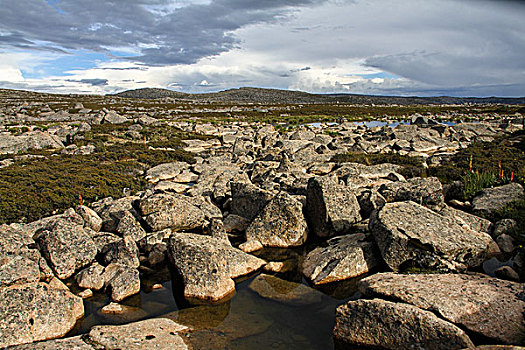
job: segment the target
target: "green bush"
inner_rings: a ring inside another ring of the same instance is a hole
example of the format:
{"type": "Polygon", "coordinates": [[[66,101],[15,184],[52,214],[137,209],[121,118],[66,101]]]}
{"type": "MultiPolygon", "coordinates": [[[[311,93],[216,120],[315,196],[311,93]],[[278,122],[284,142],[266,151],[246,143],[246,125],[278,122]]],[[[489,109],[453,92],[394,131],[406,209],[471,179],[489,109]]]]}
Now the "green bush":
{"type": "Polygon", "coordinates": [[[0,178],[0,224],[13,222],[21,220],[32,221],[50,215],[56,211],[61,211],[79,203],[79,195],[81,195],[85,204],[107,196],[121,197],[123,188],[130,188],[134,191],[142,189],[145,184],[141,178],[136,178],[133,174],[144,169],[136,162],[101,162],[94,157],[86,156],[56,156],[45,160],[17,163],[1,170],[0,178]]]}

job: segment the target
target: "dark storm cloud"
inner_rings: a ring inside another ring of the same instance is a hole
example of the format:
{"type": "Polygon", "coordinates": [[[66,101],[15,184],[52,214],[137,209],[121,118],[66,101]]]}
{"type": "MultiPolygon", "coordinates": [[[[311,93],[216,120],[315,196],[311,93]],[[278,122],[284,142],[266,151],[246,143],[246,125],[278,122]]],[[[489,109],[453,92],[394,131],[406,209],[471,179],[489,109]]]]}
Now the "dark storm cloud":
{"type": "Polygon", "coordinates": [[[109,48],[135,48],[139,51],[138,55],[128,58],[150,65],[186,64],[193,63],[204,57],[216,55],[234,48],[239,42],[230,32],[250,24],[278,21],[291,14],[299,6],[309,5],[322,1],[318,0],[294,0],[285,2],[278,0],[214,0],[207,4],[192,4],[169,11],[169,7],[174,2],[167,0],[135,0],[117,1],[93,0],[88,2],[80,0],[53,1],[52,5],[44,0],[24,0],[18,1],[0,0],[0,45],[18,48],[28,48],[39,49],[45,47],[50,50],[73,50],[84,49],[108,53],[109,48]],[[159,12],[154,9],[168,9],[159,12]]]}
{"type": "Polygon", "coordinates": [[[108,80],[106,79],[100,79],[94,78],[96,79],[90,79],[72,80],[68,80],[66,81],[75,82],[79,82],[84,84],[88,84],[92,86],[103,86],[108,85],[108,80]]]}

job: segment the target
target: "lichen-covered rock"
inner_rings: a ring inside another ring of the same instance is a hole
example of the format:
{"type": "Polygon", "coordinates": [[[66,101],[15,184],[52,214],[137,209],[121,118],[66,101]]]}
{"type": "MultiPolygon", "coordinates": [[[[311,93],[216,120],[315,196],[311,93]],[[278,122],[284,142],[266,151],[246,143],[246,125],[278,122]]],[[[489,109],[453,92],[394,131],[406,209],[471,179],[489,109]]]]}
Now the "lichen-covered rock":
{"type": "Polygon", "coordinates": [[[143,216],[145,216],[145,221],[153,231],[159,231],[168,228],[175,230],[187,229],[191,229],[202,226],[205,221],[204,213],[198,208],[192,204],[190,200],[181,195],[161,193],[150,196],[143,199],[139,202],[139,207],[143,216]]]}
{"type": "Polygon", "coordinates": [[[57,339],[33,343],[20,345],[9,347],[10,350],[95,350],[92,346],[88,344],[83,341],[81,336],[69,337],[71,338],[57,339]]]}
{"type": "Polygon", "coordinates": [[[479,195],[474,198],[472,202],[473,208],[473,212],[478,213],[490,213],[499,209],[500,209],[509,203],[519,199],[524,195],[524,189],[520,184],[513,182],[509,184],[497,187],[484,189],[479,195]]]}
{"type": "Polygon", "coordinates": [[[20,255],[6,255],[0,254],[0,290],[4,287],[16,284],[21,284],[33,282],[38,282],[40,279],[40,271],[38,262],[32,260],[20,255]]]}
{"type": "Polygon", "coordinates": [[[76,213],[80,215],[84,221],[84,225],[97,232],[101,230],[102,224],[102,220],[98,214],[95,211],[88,207],[83,205],[78,205],[75,209],[76,213]]]}
{"type": "Polygon", "coordinates": [[[307,224],[302,212],[302,204],[290,195],[285,192],[281,192],[272,199],[252,222],[246,231],[246,237],[247,241],[254,240],[260,241],[263,246],[274,247],[283,247],[300,246],[307,240],[307,224]]]}
{"type": "Polygon", "coordinates": [[[348,235],[335,237],[327,241],[328,245],[325,247],[320,247],[316,248],[307,254],[302,264],[302,271],[305,276],[316,285],[338,281],[358,276],[368,272],[378,264],[378,260],[374,242],[367,241],[367,237],[363,234],[352,234],[348,235]]]}
{"type": "Polygon", "coordinates": [[[95,290],[99,290],[103,288],[105,283],[103,274],[104,272],[104,267],[99,264],[95,262],[89,266],[82,270],[75,276],[78,286],[82,288],[95,290]]]}
{"type": "Polygon", "coordinates": [[[151,319],[118,326],[96,326],[92,328],[88,335],[89,342],[99,347],[106,349],[116,349],[139,350],[145,349],[172,350],[185,350],[189,348],[178,333],[189,328],[166,318],[158,318],[156,319],[151,319]]]}
{"type": "Polygon", "coordinates": [[[235,288],[234,278],[256,271],[264,265],[265,261],[243,252],[220,239],[208,236],[186,233],[179,233],[171,236],[168,245],[168,252],[170,260],[182,278],[184,285],[184,294],[186,298],[217,301],[234,292],[235,288]]]}
{"type": "Polygon", "coordinates": [[[394,271],[399,271],[410,266],[435,269],[442,269],[456,271],[481,264],[487,254],[489,246],[493,241],[489,234],[474,231],[467,227],[460,225],[453,220],[416,203],[410,201],[404,202],[388,203],[380,210],[371,216],[369,226],[379,248],[382,256],[388,267],[394,271]]]}
{"type": "Polygon", "coordinates": [[[151,168],[147,170],[145,178],[148,181],[152,183],[156,183],[163,180],[167,180],[172,179],[188,168],[188,164],[184,162],[172,162],[170,163],[166,163],[160,164],[151,168]]]}
{"type": "Polygon", "coordinates": [[[508,344],[520,344],[524,341],[525,327],[523,316],[525,309],[525,301],[521,296],[523,292],[523,284],[505,281],[479,274],[425,274],[419,275],[413,274],[405,275],[389,273],[381,273],[365,278],[359,282],[359,288],[362,293],[369,296],[399,300],[433,312],[439,316],[465,329],[508,344]]]}
{"type": "Polygon", "coordinates": [[[475,231],[491,234],[493,225],[489,220],[480,217],[446,205],[438,212],[448,218],[463,226],[465,226],[475,231]]]}
{"type": "Polygon", "coordinates": [[[49,230],[42,231],[38,236],[36,240],[38,243],[42,254],[58,278],[63,279],[67,278],[73,275],[75,271],[90,264],[94,259],[97,253],[97,248],[92,238],[82,227],[64,219],[58,219],[49,230]]]}
{"type": "Polygon", "coordinates": [[[139,255],[139,251],[137,245],[134,240],[130,237],[126,236],[126,237],[110,244],[106,244],[104,248],[101,252],[103,256],[103,260],[106,265],[113,263],[118,263],[136,268],[140,266],[139,255]]]}
{"type": "Polygon", "coordinates": [[[361,220],[360,212],[360,207],[354,192],[346,186],[338,184],[334,179],[327,177],[313,177],[308,182],[305,213],[310,228],[314,234],[320,237],[326,237],[331,236],[337,233],[346,233],[351,227],[355,223],[361,220]]]}
{"type": "Polygon", "coordinates": [[[375,347],[390,349],[441,349],[445,350],[471,348],[475,347],[463,330],[454,325],[439,318],[430,311],[423,310],[411,305],[374,299],[375,300],[361,300],[351,301],[337,308],[336,315],[336,324],[334,330],[334,338],[339,341],[351,345],[375,347]]]}
{"type": "Polygon", "coordinates": [[[105,269],[103,275],[105,283],[106,289],[109,293],[113,301],[118,302],[130,296],[140,292],[140,279],[138,270],[130,266],[117,263],[110,263],[105,269]]]}
{"type": "Polygon", "coordinates": [[[444,205],[444,201],[443,188],[441,182],[436,177],[430,177],[428,178],[412,178],[407,180],[406,182],[402,181],[392,182],[382,185],[379,189],[379,193],[389,202],[409,201],[409,200],[433,209],[441,209],[444,205]]]}
{"type": "Polygon", "coordinates": [[[54,289],[43,283],[34,283],[13,286],[0,290],[0,347],[6,347],[12,345],[28,343],[55,338],[63,336],[73,328],[77,320],[84,315],[84,309],[82,299],[63,289],[54,289]]]}
{"type": "Polygon", "coordinates": [[[0,255],[20,255],[35,261],[38,261],[40,257],[40,253],[35,246],[35,242],[32,237],[32,232],[28,230],[25,230],[21,227],[14,227],[11,225],[4,225],[0,225],[0,255]]]}
{"type": "Polygon", "coordinates": [[[140,199],[136,196],[129,196],[114,200],[110,197],[106,198],[102,200],[91,204],[91,206],[96,213],[100,216],[103,221],[101,230],[108,232],[116,232],[117,227],[120,220],[128,211],[136,215],[136,211],[134,208],[135,203],[140,199]]]}
{"type": "Polygon", "coordinates": [[[125,238],[126,237],[130,237],[133,241],[137,242],[146,236],[146,232],[130,211],[126,211],[120,220],[116,228],[116,232],[125,238]]]}
{"type": "Polygon", "coordinates": [[[231,193],[232,197],[231,206],[231,213],[245,218],[251,222],[263,209],[274,196],[274,194],[268,191],[262,189],[250,183],[240,182],[231,182],[231,193]]]}

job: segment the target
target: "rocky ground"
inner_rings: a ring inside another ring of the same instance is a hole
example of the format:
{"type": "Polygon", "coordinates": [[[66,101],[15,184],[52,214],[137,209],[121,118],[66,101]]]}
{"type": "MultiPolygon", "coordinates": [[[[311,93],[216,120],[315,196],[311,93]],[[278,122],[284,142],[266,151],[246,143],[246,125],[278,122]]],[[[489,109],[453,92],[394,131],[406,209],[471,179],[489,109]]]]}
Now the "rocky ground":
{"type": "Polygon", "coordinates": [[[283,281],[285,272],[296,269],[314,288],[364,276],[358,283],[360,296],[338,307],[333,337],[341,347],[360,346],[392,348],[463,349],[488,344],[524,345],[525,341],[524,253],[515,219],[489,220],[492,214],[524,198],[519,171],[505,183],[476,193],[469,199],[453,196],[458,183],[445,185],[436,177],[409,176],[402,164],[383,163],[370,165],[335,160],[334,156],[344,154],[388,154],[416,159],[421,170],[447,163],[453,155],[477,142],[490,142],[501,136],[518,135],[523,129],[521,116],[512,115],[490,122],[468,122],[445,126],[422,114],[412,116],[411,124],[370,128],[350,122],[283,129],[267,123],[239,122],[232,124],[196,123],[175,118],[163,118],[149,111],[123,113],[108,109],[92,110],[79,103],[73,106],[76,113],[53,111],[42,102],[18,106],[4,106],[0,136],[0,153],[4,153],[2,171],[64,156],[77,157],[104,154],[110,145],[125,141],[153,151],[159,150],[143,137],[145,128],[172,129],[185,136],[173,150],[192,158],[179,157],[170,162],[146,162],[131,176],[143,185],[136,191],[118,189],[120,195],[73,205],[70,209],[32,221],[8,222],[0,227],[0,347],[41,349],[194,348],[192,326],[167,318],[157,318],[119,326],[94,326],[88,334],[62,339],[84,315],[83,299],[106,292],[112,300],[106,311],[121,313],[121,301],[140,292],[141,279],[168,265],[181,286],[179,292],[190,302],[221,302],[235,293],[237,278],[265,271],[254,279],[249,288],[264,298],[300,303],[312,297],[306,285],[283,281]],[[306,253],[295,261],[262,259],[257,252],[269,248],[284,249],[307,246],[306,253]],[[506,262],[493,273],[483,273],[482,264],[495,256],[506,262]],[[85,139],[93,131],[106,132],[104,139],[85,139]],[[45,121],[56,124],[44,129],[35,124],[45,121]],[[277,287],[297,291],[293,294],[280,293],[277,287]],[[34,149],[45,149],[47,153],[39,154],[34,149]]]}

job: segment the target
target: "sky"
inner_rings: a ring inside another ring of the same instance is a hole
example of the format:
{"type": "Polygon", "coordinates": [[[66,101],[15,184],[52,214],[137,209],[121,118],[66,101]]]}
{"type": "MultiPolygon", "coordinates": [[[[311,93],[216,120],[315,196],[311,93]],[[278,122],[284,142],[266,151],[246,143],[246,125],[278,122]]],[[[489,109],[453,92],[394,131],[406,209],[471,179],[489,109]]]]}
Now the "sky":
{"type": "Polygon", "coordinates": [[[318,93],[346,93],[413,96],[494,96],[525,97],[525,1],[489,0],[162,0],[0,0],[0,87],[59,93],[87,93],[104,94],[145,87],[165,88],[183,92],[211,92],[247,86],[296,90],[318,93]]]}

